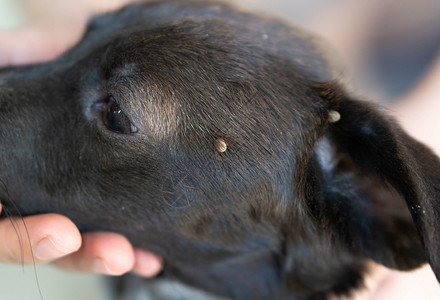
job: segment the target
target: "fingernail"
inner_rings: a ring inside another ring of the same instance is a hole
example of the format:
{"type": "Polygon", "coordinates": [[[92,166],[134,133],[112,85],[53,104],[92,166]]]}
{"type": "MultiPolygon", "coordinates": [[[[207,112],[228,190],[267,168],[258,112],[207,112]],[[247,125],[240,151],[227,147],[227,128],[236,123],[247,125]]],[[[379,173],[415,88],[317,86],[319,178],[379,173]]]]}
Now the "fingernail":
{"type": "Polygon", "coordinates": [[[104,259],[100,258],[96,258],[93,262],[93,271],[100,274],[105,274],[110,275],[114,273],[110,270],[110,269],[107,263],[104,259]]]}
{"type": "Polygon", "coordinates": [[[41,261],[47,261],[56,259],[66,255],[70,253],[69,249],[64,249],[55,243],[49,237],[45,237],[47,238],[42,239],[37,245],[35,249],[35,253],[34,253],[36,258],[41,261]]]}

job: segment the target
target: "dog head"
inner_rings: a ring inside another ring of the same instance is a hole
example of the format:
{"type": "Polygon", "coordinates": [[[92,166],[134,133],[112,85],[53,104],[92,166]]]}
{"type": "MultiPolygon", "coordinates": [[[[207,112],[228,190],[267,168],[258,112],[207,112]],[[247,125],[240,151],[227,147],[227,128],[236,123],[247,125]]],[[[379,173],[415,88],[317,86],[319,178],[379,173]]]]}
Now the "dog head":
{"type": "Polygon", "coordinates": [[[274,19],[258,17],[218,3],[194,1],[160,1],[133,6],[93,19],[79,44],[55,61],[40,65],[4,69],[0,73],[0,154],[0,197],[6,212],[24,214],[55,212],[68,216],[83,230],[112,230],[126,235],[136,246],[151,249],[164,257],[166,271],[185,282],[214,293],[240,299],[271,299],[293,295],[304,297],[332,292],[344,292],[360,284],[366,260],[371,259],[391,268],[412,269],[429,260],[436,274],[440,276],[439,195],[440,163],[430,151],[404,133],[397,125],[374,106],[351,98],[337,82],[337,73],[317,40],[301,30],[274,19]]]}

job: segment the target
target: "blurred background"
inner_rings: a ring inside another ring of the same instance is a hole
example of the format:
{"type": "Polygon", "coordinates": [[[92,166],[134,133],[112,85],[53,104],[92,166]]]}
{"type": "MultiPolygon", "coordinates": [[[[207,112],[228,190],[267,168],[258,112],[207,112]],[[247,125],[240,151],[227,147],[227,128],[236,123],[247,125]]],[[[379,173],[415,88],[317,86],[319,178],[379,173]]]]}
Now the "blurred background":
{"type": "MultiPolygon", "coordinates": [[[[361,95],[366,99],[388,103],[391,107],[400,103],[413,102],[412,91],[423,85],[424,79],[437,70],[440,58],[440,1],[436,0],[380,0],[363,1],[343,0],[326,1],[322,0],[241,0],[236,2],[242,7],[268,14],[273,14],[298,24],[326,38],[337,52],[339,61],[343,64],[357,94],[361,95]]],[[[88,274],[67,273],[49,265],[25,266],[0,264],[0,298],[5,300],[40,299],[38,288],[42,291],[45,300],[69,299],[108,299],[102,286],[101,277],[88,274]]],[[[70,23],[69,12],[73,18],[82,13],[77,7],[81,1],[57,0],[0,0],[0,32],[44,25],[55,27],[70,23]],[[52,18],[55,10],[60,12],[57,18],[52,18]]],[[[415,128],[408,116],[408,126],[413,133],[436,149],[440,149],[438,138],[438,121],[426,123],[425,127],[415,128]]],[[[71,27],[70,34],[80,36],[82,27],[71,27]]],[[[410,105],[403,113],[410,115],[413,110],[410,105]]],[[[83,18],[90,18],[85,12],[83,18]]],[[[436,80],[435,85],[440,86],[440,82],[436,80]]],[[[118,2],[109,0],[108,3],[118,2]]],[[[436,114],[432,117],[438,118],[436,114]]]]}

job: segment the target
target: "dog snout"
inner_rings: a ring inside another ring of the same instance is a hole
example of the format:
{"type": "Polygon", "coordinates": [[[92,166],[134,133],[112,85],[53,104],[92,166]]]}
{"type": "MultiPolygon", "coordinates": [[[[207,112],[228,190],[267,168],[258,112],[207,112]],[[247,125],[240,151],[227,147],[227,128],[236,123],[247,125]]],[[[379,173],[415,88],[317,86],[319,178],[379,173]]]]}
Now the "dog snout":
{"type": "Polygon", "coordinates": [[[3,85],[1,81],[0,82],[0,121],[2,118],[2,116],[7,114],[9,110],[10,106],[10,103],[13,98],[13,93],[12,89],[8,88],[7,86],[3,85]]]}

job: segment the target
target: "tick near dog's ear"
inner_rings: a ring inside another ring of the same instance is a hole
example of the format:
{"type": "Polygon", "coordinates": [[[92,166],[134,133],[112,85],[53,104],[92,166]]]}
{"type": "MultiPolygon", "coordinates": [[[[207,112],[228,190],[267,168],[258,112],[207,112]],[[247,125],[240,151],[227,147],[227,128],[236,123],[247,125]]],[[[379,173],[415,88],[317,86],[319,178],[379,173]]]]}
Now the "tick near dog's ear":
{"type": "Polygon", "coordinates": [[[313,169],[314,177],[318,190],[310,207],[312,212],[322,227],[330,230],[352,251],[389,267],[403,270],[415,268],[428,260],[440,281],[440,161],[429,149],[409,136],[390,118],[380,111],[375,105],[342,97],[337,109],[340,116],[336,122],[330,122],[326,133],[316,144],[309,168],[313,169]]]}

